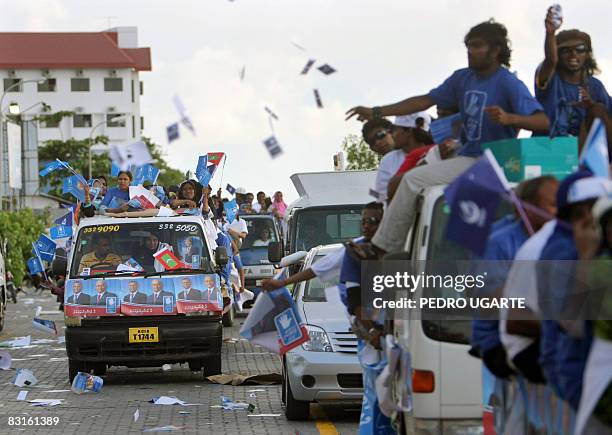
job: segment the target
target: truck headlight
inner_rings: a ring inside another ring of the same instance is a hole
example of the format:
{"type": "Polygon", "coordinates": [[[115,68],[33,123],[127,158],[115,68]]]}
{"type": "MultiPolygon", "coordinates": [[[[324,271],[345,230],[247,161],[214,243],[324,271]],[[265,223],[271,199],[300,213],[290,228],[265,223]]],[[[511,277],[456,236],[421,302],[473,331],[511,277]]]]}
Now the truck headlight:
{"type": "Polygon", "coordinates": [[[333,352],[333,348],[325,331],[321,328],[314,326],[306,325],[309,335],[310,340],[302,344],[302,348],[306,351],[319,352],[333,352]]]}

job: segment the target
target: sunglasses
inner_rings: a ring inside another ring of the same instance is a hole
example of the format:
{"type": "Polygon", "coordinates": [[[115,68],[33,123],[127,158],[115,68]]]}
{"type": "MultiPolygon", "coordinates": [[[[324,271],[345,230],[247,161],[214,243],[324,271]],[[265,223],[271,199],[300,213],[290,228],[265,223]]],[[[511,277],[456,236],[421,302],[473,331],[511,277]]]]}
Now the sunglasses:
{"type": "Polygon", "coordinates": [[[381,219],[373,217],[368,217],[370,218],[362,218],[361,221],[362,224],[377,225],[381,222],[381,219]]]}
{"type": "Polygon", "coordinates": [[[579,54],[583,54],[589,51],[585,44],[581,44],[573,47],[563,47],[559,49],[559,53],[566,54],[571,52],[574,51],[579,54]]]}
{"type": "Polygon", "coordinates": [[[388,133],[389,135],[389,130],[384,129],[377,131],[374,135],[374,139],[375,141],[382,140],[388,133]]]}

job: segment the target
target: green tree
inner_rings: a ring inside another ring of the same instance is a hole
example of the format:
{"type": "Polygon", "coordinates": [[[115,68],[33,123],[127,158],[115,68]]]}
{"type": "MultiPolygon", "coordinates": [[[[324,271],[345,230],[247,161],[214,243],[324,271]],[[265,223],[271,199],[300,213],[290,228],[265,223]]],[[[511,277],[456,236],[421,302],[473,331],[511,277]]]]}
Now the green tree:
{"type": "MultiPolygon", "coordinates": [[[[87,178],[89,165],[89,139],[80,140],[70,139],[66,141],[54,140],[46,141],[44,145],[39,148],[39,160],[41,168],[47,163],[58,158],[69,163],[72,168],[87,178]]],[[[167,186],[179,183],[184,180],[184,174],[180,170],[171,168],[163,158],[160,148],[150,138],[142,137],[143,141],[147,146],[152,157],[152,163],[161,171],[156,184],[167,186]]],[[[110,178],[111,162],[108,154],[92,154],[92,173],[93,177],[104,175],[110,178]]],[[[42,183],[51,186],[49,193],[62,198],[62,180],[70,174],[65,171],[56,171],[46,176],[42,183]]],[[[108,144],[108,136],[98,136],[93,139],[93,144],[108,144]]]]}
{"type": "Polygon", "coordinates": [[[365,142],[362,137],[354,134],[350,134],[343,139],[342,147],[346,155],[347,170],[370,170],[375,169],[379,166],[380,159],[379,155],[370,150],[369,146],[365,142]]]}
{"type": "Polygon", "coordinates": [[[5,259],[6,267],[13,275],[16,283],[20,285],[25,274],[27,260],[34,255],[31,254],[32,248],[32,243],[38,239],[40,235],[44,232],[47,225],[48,215],[40,216],[34,214],[31,209],[22,209],[15,212],[0,212],[0,234],[7,239],[8,243],[7,255],[5,259]]]}

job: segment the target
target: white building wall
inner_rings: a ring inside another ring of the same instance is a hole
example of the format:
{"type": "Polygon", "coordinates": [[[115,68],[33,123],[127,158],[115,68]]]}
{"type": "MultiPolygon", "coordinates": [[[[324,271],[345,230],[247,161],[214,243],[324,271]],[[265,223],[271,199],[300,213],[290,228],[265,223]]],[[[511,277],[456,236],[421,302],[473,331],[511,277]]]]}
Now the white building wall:
{"type": "MultiPolygon", "coordinates": [[[[109,127],[104,124],[95,129],[94,136],[107,135],[112,143],[120,143],[133,141],[141,138],[140,111],[140,93],[139,72],[128,68],[120,69],[83,69],[81,77],[90,79],[90,90],[86,92],[71,92],[71,78],[78,77],[76,69],[49,69],[48,78],[56,78],[56,92],[38,92],[36,83],[23,83],[21,92],[7,92],[1,109],[6,113],[9,102],[17,102],[22,111],[41,101],[51,106],[51,113],[62,111],[73,111],[82,114],[92,114],[91,127],[74,127],[72,117],[62,119],[59,128],[39,128],[39,143],[49,140],[85,139],[89,137],[93,126],[105,120],[107,114],[128,115],[124,127],[109,127]],[[113,70],[115,75],[123,79],[123,90],[119,92],[104,91],[104,78],[111,77],[113,70]],[[134,129],[132,122],[134,118],[134,129]]],[[[15,70],[14,78],[25,80],[39,80],[45,78],[42,69],[33,70],[15,70]]],[[[41,104],[23,114],[32,116],[43,114],[41,104]]],[[[0,79],[9,78],[9,70],[0,70],[0,79]]]]}

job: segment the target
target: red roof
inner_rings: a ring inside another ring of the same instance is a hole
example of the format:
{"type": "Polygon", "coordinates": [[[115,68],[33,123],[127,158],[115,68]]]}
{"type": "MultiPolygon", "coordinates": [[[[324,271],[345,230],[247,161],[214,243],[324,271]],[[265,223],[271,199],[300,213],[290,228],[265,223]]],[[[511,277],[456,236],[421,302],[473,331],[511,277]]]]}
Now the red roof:
{"type": "Polygon", "coordinates": [[[151,61],[150,48],[121,48],[117,45],[117,32],[31,33],[8,33],[0,33],[0,69],[19,69],[42,68],[54,69],[77,68],[133,68],[139,71],[151,71],[151,61]]]}

